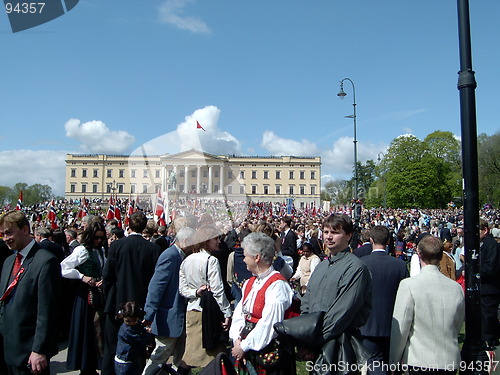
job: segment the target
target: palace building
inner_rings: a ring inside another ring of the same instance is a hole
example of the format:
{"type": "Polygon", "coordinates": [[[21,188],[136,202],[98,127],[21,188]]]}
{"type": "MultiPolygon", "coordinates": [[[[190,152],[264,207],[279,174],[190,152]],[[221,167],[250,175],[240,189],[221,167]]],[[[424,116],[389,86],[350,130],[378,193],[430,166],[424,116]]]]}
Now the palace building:
{"type": "Polygon", "coordinates": [[[161,192],[163,196],[168,195],[169,199],[176,198],[194,198],[225,199],[238,201],[269,202],[281,202],[293,197],[295,206],[303,208],[308,204],[320,205],[321,178],[321,157],[275,156],[253,156],[213,155],[193,149],[181,153],[158,155],[132,155],[68,154],[66,160],[65,198],[70,199],[79,199],[85,195],[88,199],[98,198],[105,199],[114,193],[120,198],[152,196],[161,192]]]}

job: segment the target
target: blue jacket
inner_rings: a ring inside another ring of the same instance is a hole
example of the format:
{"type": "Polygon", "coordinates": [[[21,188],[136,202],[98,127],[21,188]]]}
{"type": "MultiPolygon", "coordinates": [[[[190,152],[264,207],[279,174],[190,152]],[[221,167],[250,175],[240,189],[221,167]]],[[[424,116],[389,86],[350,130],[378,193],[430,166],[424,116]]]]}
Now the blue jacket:
{"type": "Polygon", "coordinates": [[[122,360],[131,362],[144,360],[146,356],[146,346],[151,340],[151,334],[149,334],[141,323],[137,323],[136,325],[130,326],[123,323],[121,326],[119,331],[116,352],[116,356],[122,360]]]}
{"type": "Polygon", "coordinates": [[[183,330],[185,319],[187,300],[179,294],[179,270],[183,259],[176,245],[172,245],[161,254],[157,262],[154,274],[149,284],[145,307],[145,320],[153,322],[151,326],[154,335],[167,337],[179,337],[183,330]]]}

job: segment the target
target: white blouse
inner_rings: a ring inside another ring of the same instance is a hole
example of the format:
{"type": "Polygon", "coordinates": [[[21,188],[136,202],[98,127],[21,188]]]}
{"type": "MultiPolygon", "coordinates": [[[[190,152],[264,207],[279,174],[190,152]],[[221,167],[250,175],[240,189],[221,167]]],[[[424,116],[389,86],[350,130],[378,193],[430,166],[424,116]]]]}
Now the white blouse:
{"type": "MultiPolygon", "coordinates": [[[[293,292],[288,283],[282,280],[277,280],[268,287],[265,293],[265,304],[262,313],[262,318],[258,321],[253,330],[249,333],[247,337],[241,341],[241,349],[244,351],[253,350],[258,351],[266,347],[277,334],[274,332],[273,325],[284,320],[284,313],[292,303],[293,292]]],[[[243,310],[243,306],[246,311],[252,311],[257,293],[263,286],[269,277],[277,273],[271,266],[269,269],[257,277],[246,299],[237,304],[234,313],[229,335],[233,342],[240,339],[240,333],[245,325],[245,316],[243,310]]],[[[243,286],[242,291],[244,291],[248,282],[248,279],[243,286]]]]}
{"type": "MultiPolygon", "coordinates": [[[[89,259],[89,254],[85,247],[82,244],[74,249],[72,253],[61,262],[61,270],[63,278],[74,279],[81,279],[85,276],[79,271],[75,269],[89,259]]],[[[102,257],[96,249],[91,250],[97,252],[99,261],[101,266],[101,270],[103,269],[105,261],[104,252],[102,252],[102,257]]]]}
{"type": "Polygon", "coordinates": [[[179,277],[179,291],[181,295],[188,299],[187,311],[202,311],[200,304],[201,298],[196,296],[196,291],[201,285],[208,284],[222,312],[226,318],[232,315],[230,304],[225,295],[219,262],[214,256],[210,256],[208,252],[203,249],[200,252],[191,254],[181,263],[179,277]],[[208,263],[208,281],[207,278],[207,261],[208,263]]]}

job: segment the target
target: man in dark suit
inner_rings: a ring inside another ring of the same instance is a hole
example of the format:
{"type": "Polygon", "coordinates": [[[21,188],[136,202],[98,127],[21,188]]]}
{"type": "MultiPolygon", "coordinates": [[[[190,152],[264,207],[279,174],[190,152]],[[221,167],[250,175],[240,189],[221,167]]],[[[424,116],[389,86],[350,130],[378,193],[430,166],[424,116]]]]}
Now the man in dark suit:
{"type": "Polygon", "coordinates": [[[452,241],[451,230],[447,227],[441,223],[438,226],[438,233],[439,237],[443,243],[446,240],[451,243],[452,241]]]}
{"type": "Polygon", "coordinates": [[[60,245],[55,243],[50,240],[52,234],[49,229],[44,227],[40,227],[35,230],[35,240],[37,241],[41,248],[48,250],[56,256],[60,263],[64,258],[64,249],[60,245]]]}
{"type": "Polygon", "coordinates": [[[353,254],[360,258],[368,255],[371,254],[372,250],[372,245],[370,241],[370,231],[367,229],[363,229],[361,233],[361,238],[363,242],[362,246],[358,247],[360,248],[353,249],[353,254]]]}
{"type": "Polygon", "coordinates": [[[479,230],[481,243],[480,244],[480,275],[481,281],[480,294],[482,339],[487,350],[493,350],[499,344],[500,332],[500,327],[498,319],[498,310],[500,302],[500,244],[497,243],[491,233],[489,223],[485,220],[480,220],[479,230]]]}
{"type": "Polygon", "coordinates": [[[360,329],[364,339],[363,344],[372,354],[368,361],[368,374],[386,375],[388,370],[380,365],[385,364],[387,366],[389,358],[391,328],[392,314],[398,288],[400,281],[409,276],[405,262],[389,255],[386,251],[386,247],[390,239],[390,233],[387,227],[383,226],[376,226],[370,230],[370,239],[373,249],[371,254],[361,258],[366,265],[370,272],[372,277],[372,309],[370,315],[366,324],[360,329]]]}
{"type": "Polygon", "coordinates": [[[156,337],[156,346],[149,359],[143,373],[147,375],[154,375],[158,370],[158,366],[167,362],[170,356],[173,355],[173,364],[180,367],[185,347],[185,320],[187,300],[179,294],[179,274],[180,266],[184,258],[191,253],[191,249],[188,245],[190,239],[194,234],[194,229],[186,227],[177,231],[175,243],[161,254],[156,265],[155,271],[149,285],[145,308],[144,324],[152,328],[152,332],[156,337]]]}
{"type": "Polygon", "coordinates": [[[133,300],[142,307],[145,305],[149,282],[154,274],[155,266],[161,251],[159,246],[144,239],[141,234],[147,224],[147,218],[143,212],[137,211],[130,216],[130,232],[129,236],[118,241],[114,241],[109,249],[107,260],[103,273],[103,284],[106,297],[106,303],[104,311],[105,318],[104,339],[104,350],[102,368],[102,375],[114,375],[114,358],[116,349],[117,335],[121,322],[115,319],[116,314],[124,303],[133,300]]]}
{"type": "Polygon", "coordinates": [[[80,245],[80,244],[77,239],[77,233],[74,229],[70,228],[69,228],[65,230],[65,233],[66,237],[69,247],[69,252],[72,253],[75,248],[80,245]]]}
{"type": "Polygon", "coordinates": [[[0,331],[3,339],[4,355],[8,374],[50,374],[49,364],[50,358],[58,352],[57,334],[58,314],[59,289],[61,281],[60,265],[56,257],[48,251],[40,248],[30,234],[30,226],[27,217],[20,211],[9,211],[0,217],[0,230],[3,234],[3,238],[8,247],[16,252],[5,260],[0,281],[0,331]]]}
{"type": "Polygon", "coordinates": [[[299,259],[297,249],[297,236],[291,228],[292,222],[292,218],[288,217],[281,218],[279,227],[281,240],[282,242],[281,249],[282,255],[290,256],[293,259],[294,271],[295,272],[299,259]]]}

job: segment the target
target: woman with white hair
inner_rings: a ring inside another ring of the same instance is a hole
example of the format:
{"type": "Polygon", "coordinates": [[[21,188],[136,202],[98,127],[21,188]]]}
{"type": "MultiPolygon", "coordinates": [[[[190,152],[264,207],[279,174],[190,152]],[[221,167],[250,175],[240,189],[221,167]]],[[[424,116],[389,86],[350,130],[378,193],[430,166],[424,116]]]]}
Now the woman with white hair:
{"type": "Polygon", "coordinates": [[[262,232],[254,232],[245,237],[241,245],[244,250],[244,261],[248,269],[254,276],[245,282],[242,289],[243,295],[241,302],[236,306],[229,334],[233,342],[232,356],[237,360],[235,364],[239,374],[248,374],[248,367],[252,365],[259,374],[289,374],[294,373],[293,368],[295,362],[288,357],[286,352],[276,349],[278,345],[275,339],[277,335],[272,328],[275,323],[283,321],[285,310],[291,305],[293,293],[286,279],[272,267],[275,252],[273,239],[262,232]]]}

